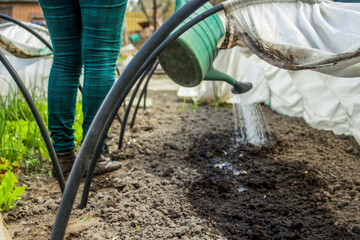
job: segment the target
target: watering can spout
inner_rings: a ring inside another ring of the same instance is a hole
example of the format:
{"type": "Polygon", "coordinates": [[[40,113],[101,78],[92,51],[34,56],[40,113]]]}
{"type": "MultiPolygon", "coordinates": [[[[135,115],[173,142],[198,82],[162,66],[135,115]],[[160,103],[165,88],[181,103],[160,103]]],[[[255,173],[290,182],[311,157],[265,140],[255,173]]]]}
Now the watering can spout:
{"type": "Polygon", "coordinates": [[[231,91],[235,94],[239,94],[244,93],[248,91],[252,88],[252,84],[247,82],[246,83],[238,82],[235,79],[228,75],[213,68],[215,67],[211,66],[205,75],[204,80],[219,80],[224,81],[232,85],[233,87],[231,91]]]}
{"type": "Polygon", "coordinates": [[[253,86],[251,83],[247,82],[243,83],[244,82],[236,82],[236,84],[234,84],[232,89],[231,90],[233,94],[241,94],[246,92],[250,90],[253,86]]]}

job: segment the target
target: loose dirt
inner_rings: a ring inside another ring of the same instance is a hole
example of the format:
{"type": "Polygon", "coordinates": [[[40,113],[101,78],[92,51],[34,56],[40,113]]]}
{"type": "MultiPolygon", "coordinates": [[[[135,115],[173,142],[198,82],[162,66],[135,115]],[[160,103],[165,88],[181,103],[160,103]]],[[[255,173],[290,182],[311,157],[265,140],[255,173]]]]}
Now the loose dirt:
{"type": "MultiPolygon", "coordinates": [[[[265,147],[241,146],[235,148],[233,114],[231,109],[206,105],[197,106],[195,114],[190,102],[184,105],[182,99],[177,99],[174,92],[150,92],[149,97],[153,102],[152,106],[139,111],[134,128],[126,132],[123,150],[117,150],[120,125],[116,119],[111,129],[108,144],[111,158],[122,162],[123,167],[117,171],[96,177],[92,185],[88,205],[84,210],[77,209],[82,187],[78,191],[79,196],[72,212],[65,239],[264,239],[360,239],[360,208],[359,146],[351,136],[335,135],[331,132],[313,129],[302,119],[280,115],[270,110],[268,106],[262,106],[273,144],[265,147]]],[[[2,214],[13,239],[49,239],[61,196],[57,181],[53,178],[42,176],[33,177],[29,176],[21,180],[28,188],[15,211],[2,214]]]]}

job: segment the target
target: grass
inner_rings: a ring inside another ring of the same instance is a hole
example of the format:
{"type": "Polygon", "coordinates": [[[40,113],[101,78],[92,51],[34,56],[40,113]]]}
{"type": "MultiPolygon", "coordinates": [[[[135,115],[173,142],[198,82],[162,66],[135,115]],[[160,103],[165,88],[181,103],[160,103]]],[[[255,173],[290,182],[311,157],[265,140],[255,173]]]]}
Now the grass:
{"type": "MultiPolygon", "coordinates": [[[[20,167],[28,174],[32,173],[37,174],[47,172],[44,168],[44,163],[49,160],[49,155],[44,141],[39,128],[28,105],[19,91],[11,89],[6,97],[0,97],[0,102],[1,106],[0,111],[0,157],[9,161],[9,165],[20,167]]],[[[32,96],[32,97],[46,127],[47,125],[47,107],[46,94],[44,90],[39,93],[39,89],[36,95],[34,90],[32,96]]],[[[75,122],[74,126],[75,132],[75,144],[80,146],[82,137],[82,123],[83,119],[81,109],[82,105],[80,100],[76,108],[75,122]]]]}
{"type": "MultiPolygon", "coordinates": [[[[43,168],[43,160],[49,157],[39,129],[29,107],[22,97],[19,92],[11,92],[5,98],[1,98],[0,121],[0,156],[14,164],[20,166],[22,161],[23,161],[26,171],[28,171],[29,167],[32,166],[35,172],[43,168]]],[[[43,120],[45,120],[45,124],[47,124],[47,117],[46,104],[41,99],[37,99],[35,103],[43,120]]]]}

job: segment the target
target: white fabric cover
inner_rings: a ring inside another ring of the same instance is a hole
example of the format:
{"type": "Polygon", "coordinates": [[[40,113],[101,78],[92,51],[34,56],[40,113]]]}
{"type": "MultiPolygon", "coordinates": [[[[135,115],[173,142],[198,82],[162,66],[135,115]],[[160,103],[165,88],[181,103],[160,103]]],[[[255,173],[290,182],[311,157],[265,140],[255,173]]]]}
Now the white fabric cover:
{"type": "Polygon", "coordinates": [[[226,21],[226,33],[224,39],[218,44],[222,48],[230,48],[235,45],[248,46],[257,56],[275,66],[290,70],[310,69],[340,77],[355,77],[360,76],[360,36],[359,32],[360,20],[360,3],[338,3],[329,1],[313,0],[231,0],[224,3],[226,21]]]}
{"type": "MultiPolygon", "coordinates": [[[[5,23],[0,25],[0,50],[10,62],[18,74],[21,79],[27,87],[31,94],[43,94],[46,89],[52,61],[51,51],[38,39],[26,30],[12,23],[5,23]]],[[[0,96],[8,96],[11,91],[18,90],[15,82],[4,66],[0,62],[0,96]]],[[[38,25],[29,23],[24,23],[36,31],[46,40],[50,39],[47,29],[38,25]]]]}
{"type": "MultiPolygon", "coordinates": [[[[31,33],[25,29],[13,23],[9,22],[9,23],[0,24],[0,46],[7,51],[18,57],[23,58],[30,58],[47,56],[52,54],[52,50],[47,47],[37,38],[31,33]]],[[[42,37],[46,40],[50,42],[50,37],[47,29],[38,25],[24,22],[23,24],[27,26],[38,33],[42,37]]]]}

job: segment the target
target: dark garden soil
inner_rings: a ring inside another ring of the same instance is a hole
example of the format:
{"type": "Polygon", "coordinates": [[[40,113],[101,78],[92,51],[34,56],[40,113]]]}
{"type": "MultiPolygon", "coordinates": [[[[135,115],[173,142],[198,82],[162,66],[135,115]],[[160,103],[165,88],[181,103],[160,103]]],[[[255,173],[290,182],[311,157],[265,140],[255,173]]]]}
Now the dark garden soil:
{"type": "MultiPolygon", "coordinates": [[[[268,106],[262,106],[273,144],[265,147],[242,146],[235,148],[233,115],[232,110],[221,107],[216,110],[214,106],[198,106],[195,114],[189,102],[182,114],[179,110],[183,105],[182,100],[177,99],[174,92],[150,92],[149,96],[153,102],[152,106],[138,113],[135,128],[127,130],[123,150],[117,151],[117,144],[120,124],[115,120],[112,127],[109,140],[110,156],[123,163],[123,167],[117,171],[96,177],[93,183],[87,208],[82,210],[76,208],[79,198],[74,206],[66,233],[66,239],[282,239],[360,239],[360,175],[360,147],[352,137],[312,128],[302,119],[280,115],[270,110],[268,106]]],[[[13,239],[49,239],[61,196],[56,180],[51,177],[23,177],[22,183],[29,186],[16,211],[2,214],[13,239]]],[[[83,192],[80,186],[79,196],[83,192]]]]}

